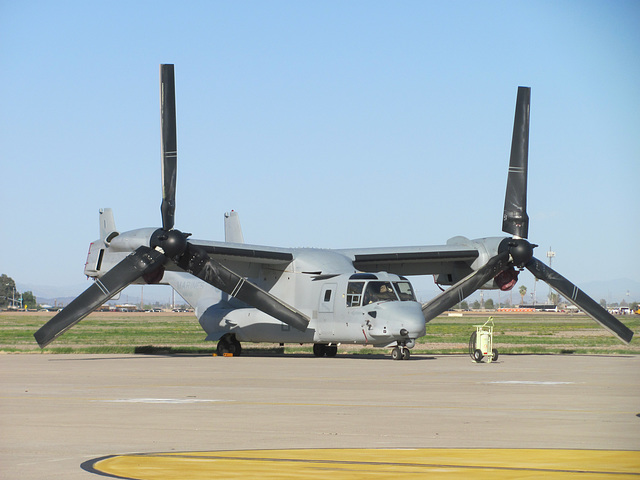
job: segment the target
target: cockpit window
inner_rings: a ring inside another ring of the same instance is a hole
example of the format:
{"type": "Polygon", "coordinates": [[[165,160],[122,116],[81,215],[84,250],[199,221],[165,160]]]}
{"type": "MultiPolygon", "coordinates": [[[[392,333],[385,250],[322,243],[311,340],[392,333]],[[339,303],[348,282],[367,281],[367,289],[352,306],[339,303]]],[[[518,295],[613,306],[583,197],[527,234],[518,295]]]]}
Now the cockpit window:
{"type": "Polygon", "coordinates": [[[389,301],[396,301],[399,299],[402,301],[415,301],[416,299],[411,284],[407,281],[398,281],[393,283],[386,281],[369,281],[368,283],[363,281],[349,281],[347,288],[346,302],[348,307],[354,307],[367,305],[371,303],[389,301]]]}
{"type": "Polygon", "coordinates": [[[364,282],[348,282],[347,293],[346,299],[348,307],[359,306],[361,305],[364,282]]]}
{"type": "Polygon", "coordinates": [[[412,288],[411,284],[408,282],[394,282],[394,286],[395,286],[398,293],[401,301],[416,301],[415,295],[412,288]]]}
{"type": "Polygon", "coordinates": [[[394,301],[398,299],[392,287],[390,282],[378,281],[372,281],[367,284],[366,290],[365,288],[363,306],[372,303],[386,301],[394,301]]]}

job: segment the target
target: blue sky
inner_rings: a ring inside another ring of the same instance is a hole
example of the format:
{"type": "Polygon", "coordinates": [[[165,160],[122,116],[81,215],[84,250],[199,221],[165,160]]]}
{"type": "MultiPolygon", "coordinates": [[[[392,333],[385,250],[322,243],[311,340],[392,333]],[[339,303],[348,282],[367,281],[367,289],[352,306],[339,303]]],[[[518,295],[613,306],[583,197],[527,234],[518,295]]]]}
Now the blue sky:
{"type": "MultiPolygon", "coordinates": [[[[223,239],[223,212],[239,210],[246,242],[266,245],[336,247],[442,244],[457,234],[473,238],[499,235],[517,85],[532,86],[529,192],[530,237],[542,259],[550,246],[557,253],[553,267],[577,284],[624,278],[640,283],[640,30],[640,5],[637,1],[525,2],[332,1],[80,2],[0,1],[1,86],[0,133],[2,147],[0,270],[23,284],[85,286],[83,268],[89,243],[98,236],[98,208],[113,207],[119,230],[160,225],[159,63],[176,63],[179,160],[176,227],[193,233],[195,238],[223,239]]],[[[526,286],[534,284],[529,273],[521,277],[526,286]]]]}

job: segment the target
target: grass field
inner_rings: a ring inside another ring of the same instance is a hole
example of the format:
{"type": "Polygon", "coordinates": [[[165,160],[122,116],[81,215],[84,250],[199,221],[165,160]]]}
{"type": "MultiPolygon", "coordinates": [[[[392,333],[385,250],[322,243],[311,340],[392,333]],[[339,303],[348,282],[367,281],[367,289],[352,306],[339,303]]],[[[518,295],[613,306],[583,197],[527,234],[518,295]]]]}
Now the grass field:
{"type": "MultiPolygon", "coordinates": [[[[161,354],[184,353],[212,354],[217,344],[204,341],[205,335],[194,315],[189,313],[121,313],[115,312],[93,313],[41,351],[32,334],[55,314],[46,312],[0,312],[0,353],[157,353],[161,354]]],[[[490,315],[494,317],[494,346],[502,354],[640,354],[640,340],[635,337],[629,346],[624,344],[585,315],[554,313],[480,313],[466,312],[463,316],[440,316],[427,325],[427,335],[419,340],[412,352],[434,354],[467,353],[469,339],[475,324],[483,324],[490,315]]],[[[312,353],[311,346],[266,344],[243,344],[244,353],[312,353]]],[[[338,351],[353,354],[380,354],[388,351],[365,346],[344,345],[338,351]]],[[[618,317],[636,333],[640,330],[640,315],[618,317]]]]}

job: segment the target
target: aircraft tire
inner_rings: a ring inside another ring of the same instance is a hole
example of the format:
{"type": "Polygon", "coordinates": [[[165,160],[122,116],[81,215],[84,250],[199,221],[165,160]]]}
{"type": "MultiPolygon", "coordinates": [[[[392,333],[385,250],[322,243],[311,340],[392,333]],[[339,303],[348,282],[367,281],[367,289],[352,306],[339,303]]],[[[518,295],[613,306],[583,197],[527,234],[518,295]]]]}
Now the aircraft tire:
{"type": "Polygon", "coordinates": [[[216,352],[218,356],[222,356],[225,354],[232,354],[233,356],[237,356],[241,355],[242,349],[240,342],[236,338],[234,334],[224,336],[218,341],[216,352]]]}
{"type": "Polygon", "coordinates": [[[391,352],[391,356],[393,360],[401,360],[403,359],[403,355],[401,349],[398,347],[394,347],[391,352]]]}
{"type": "Polygon", "coordinates": [[[242,352],[242,347],[239,341],[234,336],[232,340],[231,341],[231,349],[234,356],[240,356],[242,352]]]}
{"type": "Polygon", "coordinates": [[[222,340],[220,340],[217,345],[216,352],[218,356],[222,356],[226,353],[229,353],[227,343],[222,340]]]}
{"type": "Polygon", "coordinates": [[[313,352],[316,357],[321,357],[325,356],[326,352],[327,345],[323,344],[314,344],[313,347],[313,352]]]}
{"type": "Polygon", "coordinates": [[[332,345],[330,346],[326,346],[325,349],[325,353],[327,357],[335,357],[337,354],[338,349],[337,345],[332,345]]]}
{"type": "Polygon", "coordinates": [[[402,358],[403,360],[407,360],[409,359],[411,354],[410,349],[406,348],[404,348],[402,354],[402,358]]]}

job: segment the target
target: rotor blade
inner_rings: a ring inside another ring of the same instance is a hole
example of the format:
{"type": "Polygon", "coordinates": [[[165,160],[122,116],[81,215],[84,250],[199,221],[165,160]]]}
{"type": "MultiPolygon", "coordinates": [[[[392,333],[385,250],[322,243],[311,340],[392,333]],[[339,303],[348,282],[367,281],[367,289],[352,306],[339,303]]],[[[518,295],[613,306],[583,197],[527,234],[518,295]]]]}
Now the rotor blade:
{"type": "Polygon", "coordinates": [[[457,283],[427,303],[423,304],[422,309],[425,320],[428,322],[450,308],[459,303],[501,272],[509,266],[509,252],[505,251],[491,258],[486,264],[457,283]]]}
{"type": "Polygon", "coordinates": [[[40,347],[43,348],[64,332],[69,329],[141,276],[164,262],[166,257],[157,251],[141,245],[134,253],[129,255],[100,278],[96,279],[92,285],[75,299],[71,303],[39,329],[34,336],[40,347]]]}
{"type": "Polygon", "coordinates": [[[174,64],[165,64],[160,66],[161,86],[161,143],[162,165],[163,198],[161,207],[163,230],[171,230],[174,225],[176,183],[177,161],[177,145],[176,122],[175,95],[174,64]]]}
{"type": "Polygon", "coordinates": [[[502,231],[523,238],[528,238],[528,226],[529,220],[526,209],[527,199],[527,181],[528,159],[530,100],[531,89],[527,87],[518,87],[509,168],[504,207],[502,231]]]}
{"type": "Polygon", "coordinates": [[[526,266],[534,276],[548,284],[562,295],[573,304],[578,307],[593,319],[614,335],[624,342],[628,344],[635,333],[608,312],[575,285],[558,273],[534,257],[526,266]]]}
{"type": "Polygon", "coordinates": [[[177,262],[179,267],[237,299],[301,331],[305,331],[310,320],[306,315],[242,277],[215,260],[209,257],[205,250],[192,244],[188,244],[186,252],[177,262]]]}

